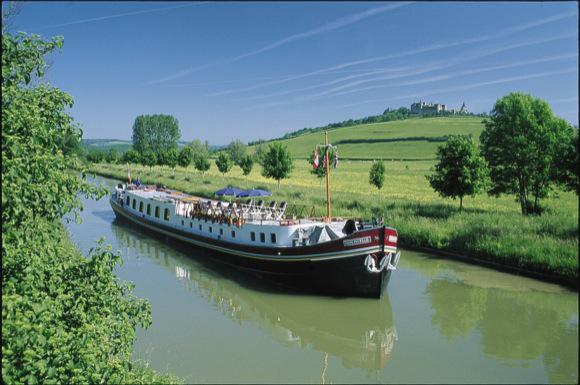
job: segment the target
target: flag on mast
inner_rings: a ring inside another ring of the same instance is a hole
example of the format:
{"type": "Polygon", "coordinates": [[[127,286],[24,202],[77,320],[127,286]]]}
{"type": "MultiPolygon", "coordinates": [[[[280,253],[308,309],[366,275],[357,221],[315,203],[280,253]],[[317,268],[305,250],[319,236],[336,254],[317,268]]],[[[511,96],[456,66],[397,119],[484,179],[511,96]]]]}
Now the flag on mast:
{"type": "Polygon", "coordinates": [[[317,170],[319,166],[319,159],[318,150],[318,146],[316,146],[315,149],[313,162],[313,166],[314,170],[317,170]]]}

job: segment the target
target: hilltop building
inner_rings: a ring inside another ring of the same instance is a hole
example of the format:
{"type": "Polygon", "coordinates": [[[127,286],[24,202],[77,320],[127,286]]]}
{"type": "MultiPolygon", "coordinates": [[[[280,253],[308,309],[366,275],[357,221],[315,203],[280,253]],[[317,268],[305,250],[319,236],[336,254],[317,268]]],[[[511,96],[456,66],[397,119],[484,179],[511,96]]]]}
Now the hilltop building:
{"type": "Polygon", "coordinates": [[[447,111],[447,107],[445,104],[435,103],[436,104],[431,103],[427,103],[420,100],[421,101],[411,104],[411,112],[419,114],[438,113],[447,111]]]}
{"type": "Polygon", "coordinates": [[[420,101],[411,104],[411,113],[420,114],[418,115],[432,114],[443,113],[448,112],[454,114],[464,114],[469,113],[464,101],[462,105],[459,110],[452,109],[448,110],[446,104],[436,103],[429,103],[420,100],[420,101]]]}

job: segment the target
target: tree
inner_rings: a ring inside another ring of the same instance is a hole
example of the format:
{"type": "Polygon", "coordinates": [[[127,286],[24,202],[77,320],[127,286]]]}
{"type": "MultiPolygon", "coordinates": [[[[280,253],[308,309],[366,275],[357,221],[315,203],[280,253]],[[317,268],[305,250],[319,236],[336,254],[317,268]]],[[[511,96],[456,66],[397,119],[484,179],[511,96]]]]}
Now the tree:
{"type": "Polygon", "coordinates": [[[258,144],[254,146],[254,157],[257,163],[261,165],[263,165],[263,161],[266,155],[267,149],[265,144],[261,143],[258,144]]]}
{"type": "Polygon", "coordinates": [[[158,161],[157,153],[150,149],[144,151],[141,157],[141,163],[145,166],[149,166],[151,172],[152,168],[152,167],[156,165],[158,161]]]}
{"type": "Polygon", "coordinates": [[[239,165],[240,162],[246,153],[247,149],[247,146],[240,140],[238,139],[231,141],[227,148],[227,152],[228,152],[233,163],[239,165]]]}
{"type": "Polygon", "coordinates": [[[113,163],[113,164],[117,163],[119,159],[119,155],[117,150],[113,148],[111,148],[107,153],[106,157],[106,161],[109,163],[113,163]]]}
{"type": "Polygon", "coordinates": [[[162,165],[166,165],[173,169],[174,173],[176,165],[177,167],[179,154],[176,148],[170,148],[158,154],[158,164],[162,165]]]}
{"type": "Polygon", "coordinates": [[[141,115],[136,118],[133,127],[132,142],[133,140],[133,147],[140,155],[149,149],[160,154],[172,149],[177,149],[177,145],[180,138],[180,132],[177,119],[170,115],[156,114],[158,115],[141,115]]]}
{"type": "Polygon", "coordinates": [[[373,185],[378,189],[379,195],[379,201],[381,197],[380,192],[383,186],[385,177],[385,166],[383,160],[379,161],[375,161],[372,165],[369,174],[369,183],[373,185]]]}
{"type": "Polygon", "coordinates": [[[481,152],[490,167],[491,187],[489,194],[497,196],[504,194],[515,194],[520,204],[522,214],[540,214],[542,210],[539,200],[547,196],[554,182],[557,153],[560,143],[564,142],[570,134],[570,125],[555,117],[548,103],[524,93],[511,93],[496,101],[489,118],[484,121],[485,127],[480,137],[481,152]]]}
{"type": "Polygon", "coordinates": [[[194,157],[194,165],[195,169],[199,171],[204,175],[210,168],[210,163],[207,154],[196,154],[194,157]]]}
{"type": "Polygon", "coordinates": [[[140,163],[141,156],[138,152],[132,149],[128,149],[123,155],[122,160],[123,162],[134,163],[140,163]]]}
{"type": "Polygon", "coordinates": [[[288,178],[294,166],[292,158],[286,146],[278,142],[269,145],[267,152],[264,155],[262,166],[262,176],[269,178],[274,178],[277,182],[277,190],[280,191],[280,180],[288,178]]]}
{"type": "Polygon", "coordinates": [[[567,140],[564,140],[558,144],[557,154],[560,154],[555,158],[554,179],[567,190],[571,191],[575,191],[578,196],[580,193],[580,185],[578,173],[579,159],[579,140],[578,129],[571,128],[571,132],[567,140]]]}
{"type": "Polygon", "coordinates": [[[103,162],[104,159],[105,161],[105,155],[102,151],[98,150],[92,150],[87,153],[87,160],[92,163],[99,163],[103,162]]]}
{"type": "Polygon", "coordinates": [[[254,160],[252,156],[249,154],[245,154],[241,159],[239,163],[238,163],[243,172],[243,176],[248,176],[251,172],[254,164],[254,160]]]}
{"type": "Polygon", "coordinates": [[[225,176],[226,173],[229,172],[232,167],[233,163],[228,153],[224,152],[220,152],[218,155],[217,159],[215,161],[217,167],[220,172],[225,176]]]}
{"type": "Polygon", "coordinates": [[[113,272],[122,258],[103,247],[97,247],[85,257],[72,244],[62,223],[67,214],[78,214],[82,206],[80,196],[100,198],[107,192],[93,185],[80,173],[70,172],[68,165],[71,155],[62,150],[63,138],[76,135],[79,141],[81,133],[69,113],[74,101],[69,95],[45,82],[43,77],[46,66],[44,57],[62,46],[62,39],[43,40],[39,36],[22,33],[13,35],[2,30],[2,152],[2,383],[76,383],[167,382],[157,378],[144,378],[140,369],[130,363],[137,326],[147,327],[151,321],[148,302],[135,298],[130,285],[119,280],[113,272]]]}
{"type": "Polygon", "coordinates": [[[201,140],[197,139],[189,143],[188,146],[192,149],[192,153],[194,157],[194,161],[196,156],[203,156],[207,157],[209,154],[209,146],[207,142],[207,140],[204,144],[201,140]]]}
{"type": "Polygon", "coordinates": [[[443,197],[459,198],[460,202],[460,212],[462,209],[463,196],[473,196],[480,192],[485,188],[488,174],[487,168],[484,160],[480,155],[474,142],[471,135],[450,135],[446,144],[438,146],[437,151],[437,156],[438,162],[435,166],[435,173],[427,177],[431,187],[443,197]]]}
{"type": "Polygon", "coordinates": [[[180,152],[178,158],[178,162],[181,167],[186,168],[192,163],[193,159],[193,151],[191,147],[185,146],[180,152]]]}

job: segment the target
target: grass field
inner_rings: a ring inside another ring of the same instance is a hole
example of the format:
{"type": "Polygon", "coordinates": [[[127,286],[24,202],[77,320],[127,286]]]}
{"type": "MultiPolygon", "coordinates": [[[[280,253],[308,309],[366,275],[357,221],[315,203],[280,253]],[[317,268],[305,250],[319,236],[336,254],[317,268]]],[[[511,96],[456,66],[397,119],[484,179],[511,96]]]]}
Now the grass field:
{"type": "MultiPolygon", "coordinates": [[[[415,118],[404,120],[354,126],[334,129],[329,131],[329,141],[338,146],[340,157],[346,159],[407,159],[411,160],[422,159],[434,159],[437,146],[443,141],[445,136],[452,134],[472,134],[477,141],[483,128],[482,117],[461,117],[415,118]]],[[[323,133],[319,132],[303,135],[295,138],[279,141],[286,144],[294,157],[306,158],[314,149],[314,144],[323,143],[323,133]]]]}
{"type": "MultiPolygon", "coordinates": [[[[458,202],[441,198],[431,189],[425,177],[434,161],[398,161],[386,162],[386,182],[380,198],[376,190],[369,185],[367,176],[372,162],[364,161],[342,161],[339,167],[331,172],[333,216],[370,218],[384,215],[385,222],[398,228],[401,245],[411,247],[430,247],[442,250],[451,251],[537,272],[552,274],[569,279],[578,279],[578,199],[573,193],[557,192],[543,202],[548,211],[540,217],[523,217],[513,197],[492,198],[484,195],[464,199],[464,212],[458,212],[458,202]]],[[[147,167],[133,165],[130,172],[134,179],[139,176],[144,183],[161,183],[184,192],[207,197],[212,196],[214,191],[228,185],[244,188],[265,188],[273,192],[272,200],[316,207],[316,216],[325,215],[325,197],[318,179],[309,173],[311,166],[304,160],[295,160],[295,168],[289,179],[282,181],[281,192],[276,192],[276,181],[266,179],[260,175],[260,165],[256,166],[248,177],[243,176],[239,167],[235,166],[226,177],[221,176],[213,162],[209,172],[203,177],[191,167],[184,169],[179,167],[174,171],[164,166],[156,166],[151,170],[147,167]]],[[[89,170],[98,174],[126,180],[127,165],[95,164],[89,170]]]]}

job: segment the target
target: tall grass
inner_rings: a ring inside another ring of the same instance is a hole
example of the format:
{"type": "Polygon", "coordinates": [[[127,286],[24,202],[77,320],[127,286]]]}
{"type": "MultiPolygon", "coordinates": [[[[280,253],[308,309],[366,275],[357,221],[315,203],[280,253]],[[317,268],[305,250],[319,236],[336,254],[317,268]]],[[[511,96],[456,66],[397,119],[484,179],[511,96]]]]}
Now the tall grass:
{"type": "MultiPolygon", "coordinates": [[[[386,181],[380,200],[376,190],[367,182],[371,162],[341,162],[339,168],[331,170],[332,202],[333,217],[348,217],[369,218],[373,216],[383,216],[386,222],[398,229],[401,245],[409,247],[427,247],[454,252],[536,272],[546,273],[569,279],[578,279],[578,198],[573,193],[557,191],[543,202],[547,212],[541,216],[522,216],[513,197],[494,198],[483,195],[472,198],[465,198],[463,212],[458,211],[458,202],[443,199],[433,192],[425,178],[432,165],[432,161],[413,162],[386,162],[386,181]]],[[[210,198],[215,191],[227,185],[243,188],[266,188],[273,192],[271,199],[299,205],[314,206],[316,216],[326,215],[326,197],[318,179],[309,172],[311,166],[305,161],[295,161],[296,166],[289,179],[283,180],[281,190],[277,193],[275,181],[266,179],[260,175],[260,169],[257,165],[248,177],[244,177],[237,166],[224,178],[214,167],[203,176],[190,167],[186,169],[178,168],[174,171],[164,166],[154,167],[151,171],[141,166],[131,165],[131,174],[133,178],[140,176],[143,183],[161,183],[181,191],[210,198]]],[[[127,165],[98,164],[91,166],[91,171],[101,175],[126,180],[127,165]]]]}

